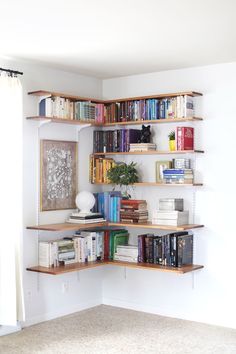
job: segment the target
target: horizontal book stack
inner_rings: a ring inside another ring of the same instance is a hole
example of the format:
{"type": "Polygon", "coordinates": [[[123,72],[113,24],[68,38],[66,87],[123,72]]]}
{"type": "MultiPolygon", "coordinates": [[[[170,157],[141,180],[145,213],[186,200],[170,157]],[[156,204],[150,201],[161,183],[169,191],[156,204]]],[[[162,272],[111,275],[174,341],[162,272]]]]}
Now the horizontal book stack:
{"type": "Polygon", "coordinates": [[[194,179],[193,172],[193,170],[191,169],[164,169],[163,172],[163,178],[165,183],[184,184],[192,184],[194,179]]]}
{"type": "Polygon", "coordinates": [[[163,225],[174,226],[178,226],[185,225],[189,223],[189,212],[187,211],[170,211],[156,210],[158,211],[153,211],[152,223],[154,224],[163,225]]]}
{"type": "Polygon", "coordinates": [[[148,215],[147,204],[146,200],[136,200],[132,199],[126,200],[122,199],[121,201],[120,216],[120,221],[126,223],[144,223],[148,221],[148,215]]]}
{"type": "Polygon", "coordinates": [[[138,261],[138,246],[130,245],[121,245],[117,246],[116,252],[114,255],[114,260],[120,261],[137,263],[138,261]]]}
{"type": "Polygon", "coordinates": [[[93,153],[116,152],[125,152],[129,151],[130,143],[138,143],[141,135],[141,129],[120,129],[118,130],[105,130],[107,131],[98,130],[94,131],[93,140],[93,153]]]}
{"type": "Polygon", "coordinates": [[[159,210],[154,210],[152,216],[152,223],[155,224],[171,226],[178,226],[185,225],[189,223],[189,213],[188,211],[184,211],[184,203],[183,199],[167,198],[163,198],[159,200],[159,210]]]}
{"type": "Polygon", "coordinates": [[[102,214],[100,213],[94,213],[84,214],[79,212],[75,212],[71,214],[70,215],[67,221],[69,223],[87,224],[104,222],[105,220],[102,214]]]}
{"type": "Polygon", "coordinates": [[[194,150],[194,128],[190,127],[177,127],[176,130],[176,150],[194,150]]]}
{"type": "Polygon", "coordinates": [[[189,265],[193,263],[193,235],[187,232],[178,232],[160,236],[156,236],[152,234],[146,234],[138,236],[138,263],[152,263],[165,266],[180,267],[184,265],[189,265]]]}
{"type": "Polygon", "coordinates": [[[155,99],[157,98],[135,100],[131,101],[118,102],[105,105],[105,123],[124,122],[128,121],[147,120],[154,120],[159,119],[172,118],[193,117],[194,113],[194,105],[193,98],[187,95],[171,98],[155,99]]]}
{"type": "Polygon", "coordinates": [[[131,143],[130,146],[130,150],[129,150],[130,152],[141,151],[155,151],[156,149],[156,144],[154,143],[131,143]]]}
{"type": "Polygon", "coordinates": [[[95,199],[96,200],[95,205],[93,209],[93,212],[97,212],[102,214],[105,219],[110,222],[120,222],[120,214],[121,196],[121,192],[117,191],[110,191],[112,192],[108,192],[94,193],[95,199]]]}
{"type": "Polygon", "coordinates": [[[115,161],[111,158],[108,158],[98,157],[94,155],[90,155],[89,166],[89,179],[90,183],[110,183],[110,182],[107,176],[107,172],[116,165],[115,161]]]}

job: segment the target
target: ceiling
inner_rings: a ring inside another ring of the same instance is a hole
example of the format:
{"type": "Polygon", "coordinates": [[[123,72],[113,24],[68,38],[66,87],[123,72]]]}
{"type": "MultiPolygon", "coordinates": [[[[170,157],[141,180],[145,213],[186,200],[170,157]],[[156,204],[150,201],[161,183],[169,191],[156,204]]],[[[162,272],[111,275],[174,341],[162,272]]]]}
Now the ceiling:
{"type": "Polygon", "coordinates": [[[38,1],[26,0],[2,0],[0,14],[0,55],[42,64],[52,67],[105,79],[116,77],[158,71],[236,61],[236,0],[230,0],[112,0],[42,0],[38,1]]]}

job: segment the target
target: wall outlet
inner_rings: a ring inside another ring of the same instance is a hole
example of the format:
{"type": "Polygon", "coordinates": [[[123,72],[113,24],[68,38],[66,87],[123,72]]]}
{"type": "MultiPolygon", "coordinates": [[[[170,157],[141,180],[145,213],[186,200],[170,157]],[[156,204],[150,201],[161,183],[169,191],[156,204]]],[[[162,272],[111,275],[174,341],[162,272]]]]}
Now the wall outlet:
{"type": "Polygon", "coordinates": [[[69,291],[69,282],[63,282],[62,285],[62,293],[65,293],[69,291]]]}

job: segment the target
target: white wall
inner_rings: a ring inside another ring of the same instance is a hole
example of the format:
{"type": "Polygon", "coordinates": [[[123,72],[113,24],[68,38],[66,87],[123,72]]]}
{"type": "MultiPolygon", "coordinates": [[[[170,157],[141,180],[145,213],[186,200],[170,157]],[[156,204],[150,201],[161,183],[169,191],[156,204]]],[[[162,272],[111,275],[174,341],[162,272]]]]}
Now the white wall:
{"type": "MultiPolygon", "coordinates": [[[[92,135],[88,128],[83,130],[79,133],[76,127],[67,125],[51,124],[43,126],[39,129],[39,123],[24,119],[28,116],[37,115],[38,98],[27,95],[27,92],[40,89],[56,91],[92,97],[102,97],[102,84],[100,80],[94,78],[77,75],[30,64],[8,61],[0,59],[0,67],[15,69],[25,72],[21,78],[24,92],[23,130],[24,136],[24,176],[23,195],[24,199],[23,212],[24,227],[41,223],[63,222],[70,211],[52,212],[43,212],[38,215],[39,147],[39,139],[43,138],[79,141],[79,190],[88,189],[88,161],[87,154],[92,147],[92,135]]],[[[27,266],[37,265],[37,245],[38,239],[42,240],[62,237],[62,234],[28,231],[23,229],[23,269],[26,315],[26,325],[77,311],[81,309],[102,303],[102,269],[86,270],[79,273],[71,273],[59,276],[51,276],[29,272],[25,270],[27,266]],[[62,282],[68,282],[69,289],[67,293],[62,292],[62,282]]],[[[11,132],[8,132],[10,141],[11,132]]]]}
{"type": "MultiPolygon", "coordinates": [[[[235,149],[235,117],[234,100],[236,85],[236,63],[198,68],[147,74],[115,79],[104,80],[103,87],[98,79],[67,73],[38,66],[0,60],[0,65],[23,71],[24,105],[23,127],[24,133],[24,226],[37,223],[38,183],[38,123],[26,121],[25,117],[37,113],[37,98],[27,96],[28,91],[43,89],[66,92],[83,96],[111,98],[190,90],[202,91],[204,95],[198,102],[198,114],[204,116],[204,122],[195,124],[198,147],[204,149],[206,153],[196,159],[199,180],[204,182],[204,187],[196,189],[195,197],[192,189],[162,189],[147,187],[141,190],[136,188],[134,197],[147,198],[150,210],[157,206],[158,199],[163,196],[184,196],[187,208],[192,212],[192,199],[196,197],[195,221],[205,223],[205,229],[195,230],[195,263],[202,264],[206,267],[194,274],[178,275],[148,270],[127,269],[114,267],[93,269],[77,273],[71,273],[56,277],[24,271],[24,284],[26,308],[26,325],[65,314],[103,302],[109,304],[132,308],[175,317],[232,327],[236,327],[234,259],[234,251],[236,244],[234,233],[234,186],[235,166],[233,156],[235,149]],[[62,282],[68,282],[69,288],[68,293],[62,294],[62,282]]],[[[88,182],[88,156],[92,149],[92,127],[79,132],[79,189],[93,189],[88,182]]],[[[37,245],[38,239],[54,238],[62,234],[39,233],[24,230],[23,240],[24,258],[23,269],[37,263],[37,245]]],[[[66,125],[51,124],[40,128],[40,138],[47,138],[75,140],[78,136],[77,129],[66,125]]],[[[154,165],[158,157],[146,157],[142,159],[135,157],[144,180],[150,181],[155,179],[154,165]]],[[[154,138],[160,148],[165,148],[167,143],[166,136],[174,125],[153,126],[154,138]]],[[[66,218],[67,212],[49,212],[40,214],[39,223],[60,222],[66,218]]],[[[133,229],[131,241],[136,242],[138,232],[133,229]]],[[[134,160],[127,156],[126,161],[134,160]]]]}
{"type": "MultiPolygon", "coordinates": [[[[204,149],[206,154],[196,157],[196,168],[198,172],[199,181],[204,182],[204,187],[195,189],[195,195],[192,189],[162,189],[155,187],[148,187],[142,190],[136,188],[135,197],[147,199],[150,210],[157,206],[158,199],[163,196],[185,196],[186,206],[191,208],[192,201],[196,198],[196,211],[195,221],[204,224],[205,228],[194,231],[195,237],[195,263],[204,265],[204,269],[191,274],[177,275],[148,270],[127,269],[125,273],[123,268],[106,268],[103,286],[103,299],[104,303],[176,317],[236,328],[235,285],[235,248],[236,250],[234,201],[235,195],[235,172],[234,153],[236,149],[235,128],[236,130],[235,111],[236,74],[236,63],[226,64],[148,74],[105,80],[103,82],[103,95],[105,99],[124,97],[193,90],[201,92],[205,95],[197,103],[197,113],[204,118],[204,122],[194,124],[196,131],[196,147],[204,149]]],[[[165,148],[167,144],[167,134],[175,125],[167,124],[153,127],[154,139],[159,148],[165,148]]],[[[135,158],[143,172],[145,180],[154,180],[154,162],[159,158],[152,156],[144,159],[139,157],[135,158]]],[[[133,242],[137,241],[136,234],[145,232],[141,230],[133,232],[133,242]]]]}

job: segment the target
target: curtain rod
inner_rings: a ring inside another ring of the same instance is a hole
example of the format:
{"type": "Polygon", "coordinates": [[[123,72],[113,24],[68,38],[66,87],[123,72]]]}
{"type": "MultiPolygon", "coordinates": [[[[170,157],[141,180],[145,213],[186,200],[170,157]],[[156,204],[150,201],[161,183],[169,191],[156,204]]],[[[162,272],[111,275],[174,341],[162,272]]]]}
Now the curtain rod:
{"type": "Polygon", "coordinates": [[[0,71],[8,72],[12,74],[21,75],[23,75],[23,72],[21,72],[9,69],[0,68],[0,71]]]}

